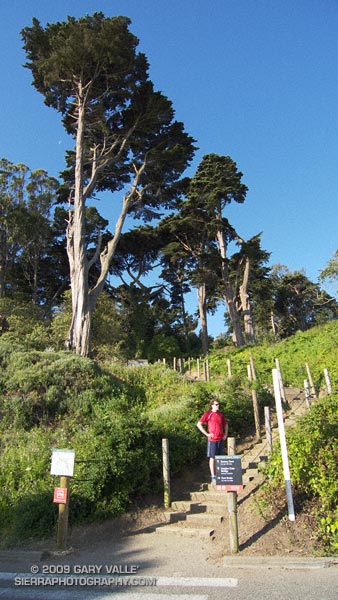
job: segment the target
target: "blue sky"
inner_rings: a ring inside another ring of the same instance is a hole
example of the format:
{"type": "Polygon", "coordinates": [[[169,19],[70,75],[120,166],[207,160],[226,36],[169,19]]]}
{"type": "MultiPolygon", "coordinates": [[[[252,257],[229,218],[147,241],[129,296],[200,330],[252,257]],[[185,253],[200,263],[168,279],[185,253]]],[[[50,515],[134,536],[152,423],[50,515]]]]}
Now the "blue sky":
{"type": "MultiPolygon", "coordinates": [[[[313,282],[338,247],[337,232],[338,150],[338,0],[169,0],[29,0],[0,0],[0,49],[2,58],[0,103],[1,155],[14,163],[22,162],[32,169],[43,168],[56,177],[64,165],[64,155],[71,142],[63,131],[59,115],[44,105],[43,98],[32,86],[30,71],[21,67],[25,61],[20,32],[35,16],[44,24],[64,20],[70,15],[78,17],[101,10],[107,17],[122,14],[131,17],[131,30],[140,40],[139,49],[147,55],[150,65],[150,76],[157,88],[170,98],[176,111],[176,118],[184,122],[186,131],[196,139],[199,149],[187,175],[193,175],[204,154],[212,152],[231,156],[243,174],[243,181],[249,188],[245,204],[228,207],[227,217],[242,237],[249,238],[262,231],[262,247],[271,253],[271,264],[281,263],[293,271],[302,269],[313,282]]],[[[101,198],[98,208],[106,217],[115,217],[111,198],[101,198]]],[[[223,330],[223,321],[220,313],[209,319],[210,333],[216,335],[223,330]]]]}

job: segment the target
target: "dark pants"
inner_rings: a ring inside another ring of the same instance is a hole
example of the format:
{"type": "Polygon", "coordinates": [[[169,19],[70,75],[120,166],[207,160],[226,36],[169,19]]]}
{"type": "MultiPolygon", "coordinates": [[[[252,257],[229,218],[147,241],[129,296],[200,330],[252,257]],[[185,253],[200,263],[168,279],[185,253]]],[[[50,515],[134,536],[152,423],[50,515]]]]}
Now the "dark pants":
{"type": "Polygon", "coordinates": [[[224,440],[216,441],[212,441],[208,440],[207,447],[207,457],[209,458],[213,458],[217,455],[224,455],[224,440]]]}

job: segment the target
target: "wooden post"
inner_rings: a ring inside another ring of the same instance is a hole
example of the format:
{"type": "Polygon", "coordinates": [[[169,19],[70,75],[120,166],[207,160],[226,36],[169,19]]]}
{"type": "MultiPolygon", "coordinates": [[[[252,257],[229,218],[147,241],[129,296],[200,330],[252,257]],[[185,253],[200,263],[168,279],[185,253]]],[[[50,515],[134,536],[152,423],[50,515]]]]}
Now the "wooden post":
{"type": "Polygon", "coordinates": [[[270,454],[272,450],[272,431],[271,427],[270,408],[267,406],[264,407],[265,421],[265,426],[266,436],[267,442],[268,454],[270,454]]]}
{"type": "MultiPolygon", "coordinates": [[[[230,545],[231,553],[238,553],[239,549],[238,523],[237,514],[237,492],[228,491],[227,494],[228,511],[229,517],[229,525],[230,545]]],[[[227,438],[228,451],[228,455],[235,455],[236,451],[236,447],[235,438],[227,438]]]]}
{"type": "Polygon", "coordinates": [[[311,399],[311,397],[309,385],[308,381],[305,378],[304,383],[304,388],[306,405],[309,410],[311,406],[311,404],[310,397],[311,399]]]}
{"type": "Polygon", "coordinates": [[[210,381],[210,364],[208,359],[206,359],[206,375],[207,379],[205,380],[210,381]]]}
{"type": "Polygon", "coordinates": [[[253,380],[255,380],[256,382],[257,378],[256,371],[253,357],[250,354],[250,364],[252,375],[253,380]]]}
{"type": "Polygon", "coordinates": [[[66,504],[60,502],[59,507],[58,519],[57,532],[57,550],[63,550],[66,548],[68,531],[68,524],[69,502],[69,497],[70,477],[66,476],[60,476],[60,487],[68,489],[67,490],[66,504]]]}
{"type": "Polygon", "coordinates": [[[285,392],[282,375],[279,359],[275,359],[276,367],[278,373],[279,381],[280,391],[282,402],[284,402],[284,405],[286,405],[286,397],[285,392]]]}
{"type": "Polygon", "coordinates": [[[260,425],[259,408],[258,404],[257,391],[254,389],[252,389],[252,397],[254,410],[255,430],[256,438],[258,442],[260,441],[261,437],[260,425]]]}
{"type": "Polygon", "coordinates": [[[203,365],[204,381],[207,381],[207,373],[206,364],[206,360],[204,360],[203,365]]]}
{"type": "Polygon", "coordinates": [[[228,379],[231,379],[232,377],[232,371],[231,360],[229,359],[227,359],[228,376],[228,379]]]}
{"type": "Polygon", "coordinates": [[[248,363],[247,368],[247,375],[248,379],[251,383],[252,380],[252,376],[251,367],[248,363]]]}
{"type": "Polygon", "coordinates": [[[327,393],[330,395],[332,393],[332,389],[330,377],[329,372],[327,368],[325,368],[324,370],[325,382],[326,380],[327,393]]]}
{"type": "Polygon", "coordinates": [[[164,507],[167,508],[170,506],[171,499],[170,496],[170,475],[169,452],[169,443],[168,439],[162,439],[162,445],[163,467],[163,472],[164,494],[164,507]]]}
{"type": "Polygon", "coordinates": [[[174,357],[173,360],[173,370],[176,370],[176,357],[174,357]]]}
{"type": "Polygon", "coordinates": [[[295,516],[290,475],[289,466],[284,423],[283,416],[279,374],[277,369],[273,369],[272,372],[277,416],[281,450],[285,483],[287,499],[289,518],[290,521],[295,521],[295,516]]]}
{"type": "MultiPolygon", "coordinates": [[[[252,394],[253,406],[255,426],[255,432],[256,440],[259,442],[261,438],[259,408],[256,388],[251,390],[252,394]]],[[[252,366],[251,364],[247,366],[249,380],[255,382],[256,380],[256,373],[254,368],[252,371],[252,366]]]]}
{"type": "Polygon", "coordinates": [[[199,381],[200,375],[200,360],[198,357],[197,362],[197,377],[199,381]]]}
{"type": "Polygon", "coordinates": [[[310,369],[309,365],[306,361],[305,367],[306,366],[307,373],[309,382],[310,384],[311,394],[313,398],[317,398],[317,395],[314,383],[310,369]]]}

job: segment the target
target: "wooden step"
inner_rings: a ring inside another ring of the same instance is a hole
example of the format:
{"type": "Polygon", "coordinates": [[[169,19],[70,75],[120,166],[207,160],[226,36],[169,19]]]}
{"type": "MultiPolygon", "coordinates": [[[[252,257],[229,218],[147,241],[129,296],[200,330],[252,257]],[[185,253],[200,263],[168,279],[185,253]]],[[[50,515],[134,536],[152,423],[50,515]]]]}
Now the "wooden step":
{"type": "Polygon", "coordinates": [[[205,526],[215,526],[223,521],[224,517],[222,514],[210,513],[198,513],[194,514],[187,514],[186,517],[187,524],[191,525],[192,524],[200,526],[202,525],[205,526]]]}
{"type": "Polygon", "coordinates": [[[221,492],[208,490],[209,491],[197,492],[191,492],[190,495],[192,501],[196,501],[202,503],[208,503],[209,501],[214,503],[221,502],[225,492],[221,492]]]}
{"type": "Polygon", "coordinates": [[[161,526],[155,528],[155,533],[159,535],[178,535],[191,537],[210,538],[214,535],[215,531],[214,528],[208,527],[188,527],[184,524],[179,524],[173,525],[169,524],[161,526]]]}
{"type": "Polygon", "coordinates": [[[194,502],[185,500],[177,501],[173,501],[170,508],[176,512],[182,512],[191,514],[210,513],[215,513],[219,512],[220,508],[225,501],[222,504],[222,497],[219,502],[213,502],[209,501],[203,502],[194,502]]]}

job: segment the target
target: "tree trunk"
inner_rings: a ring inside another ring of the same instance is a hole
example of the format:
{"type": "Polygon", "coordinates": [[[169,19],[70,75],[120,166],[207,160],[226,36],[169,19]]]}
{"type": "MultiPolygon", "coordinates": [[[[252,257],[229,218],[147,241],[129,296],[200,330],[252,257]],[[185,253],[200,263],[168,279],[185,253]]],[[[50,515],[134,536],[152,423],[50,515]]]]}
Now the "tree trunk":
{"type": "Polygon", "coordinates": [[[208,353],[208,334],[207,321],[206,298],[206,288],[205,284],[201,284],[197,289],[198,303],[199,313],[201,325],[201,332],[202,352],[205,357],[208,353]]]}
{"type": "Polygon", "coordinates": [[[5,296],[5,267],[3,257],[0,251],[0,298],[4,298],[5,296]]]}
{"type": "Polygon", "coordinates": [[[246,257],[245,262],[245,266],[242,283],[239,289],[240,298],[243,317],[245,338],[248,343],[254,343],[254,326],[252,313],[250,300],[249,295],[247,290],[249,281],[250,269],[250,261],[248,257],[246,257]]]}
{"type": "MultiPolygon", "coordinates": [[[[146,158],[138,170],[135,166],[135,174],[133,183],[129,192],[124,196],[122,209],[116,223],[114,236],[109,241],[103,251],[100,254],[100,243],[90,263],[86,254],[85,229],[85,202],[93,187],[99,167],[93,170],[91,181],[85,189],[83,182],[83,140],[85,124],[84,116],[85,112],[84,104],[80,89],[78,104],[78,121],[76,145],[75,179],[74,202],[73,210],[69,209],[69,220],[67,230],[67,251],[70,267],[70,277],[72,297],[72,319],[66,342],[66,347],[83,356],[88,356],[90,348],[91,325],[92,317],[99,295],[103,289],[111,261],[114,255],[130,205],[139,194],[137,188],[141,176],[146,166],[146,158]],[[101,270],[96,284],[89,291],[88,279],[90,267],[100,258],[101,270]]],[[[101,163],[101,168],[105,165],[101,163]]]]}
{"type": "Polygon", "coordinates": [[[182,291],[180,291],[180,297],[181,309],[183,324],[183,332],[186,343],[188,342],[188,334],[189,334],[188,330],[187,319],[187,315],[185,306],[185,302],[184,295],[182,291]]]}
{"type": "Polygon", "coordinates": [[[224,287],[224,297],[233,329],[233,341],[235,346],[243,346],[245,343],[241,327],[239,315],[236,309],[235,295],[229,276],[226,253],[226,246],[223,233],[220,229],[216,237],[219,246],[221,257],[222,278],[224,287]]]}
{"type": "Polygon", "coordinates": [[[277,331],[275,319],[274,314],[272,309],[271,311],[270,317],[271,319],[271,325],[274,337],[275,336],[277,335],[277,331]]]}
{"type": "Polygon", "coordinates": [[[79,94],[78,109],[78,123],[76,143],[75,181],[74,200],[73,211],[69,210],[69,220],[67,230],[67,250],[70,267],[70,277],[72,296],[72,319],[66,343],[66,347],[83,356],[87,356],[89,351],[91,318],[89,307],[88,286],[88,263],[86,255],[85,238],[85,202],[83,186],[83,145],[84,123],[84,106],[82,101],[81,94],[79,94]]]}
{"type": "Polygon", "coordinates": [[[6,260],[7,252],[7,238],[6,231],[3,225],[3,229],[0,229],[0,298],[4,298],[6,289],[6,268],[7,258],[6,260]]]}

